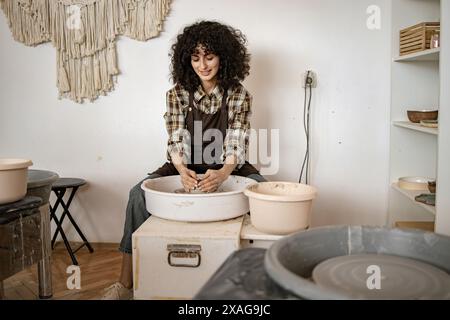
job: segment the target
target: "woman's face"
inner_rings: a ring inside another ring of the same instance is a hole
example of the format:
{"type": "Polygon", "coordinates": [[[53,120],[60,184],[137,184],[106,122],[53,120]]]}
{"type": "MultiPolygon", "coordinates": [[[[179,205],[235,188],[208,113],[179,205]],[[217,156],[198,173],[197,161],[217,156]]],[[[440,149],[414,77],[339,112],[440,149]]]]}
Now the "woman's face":
{"type": "Polygon", "coordinates": [[[217,74],[218,73],[220,60],[218,56],[212,53],[206,53],[203,46],[199,45],[191,56],[191,63],[194,70],[201,80],[203,82],[207,82],[216,80],[217,74]]]}

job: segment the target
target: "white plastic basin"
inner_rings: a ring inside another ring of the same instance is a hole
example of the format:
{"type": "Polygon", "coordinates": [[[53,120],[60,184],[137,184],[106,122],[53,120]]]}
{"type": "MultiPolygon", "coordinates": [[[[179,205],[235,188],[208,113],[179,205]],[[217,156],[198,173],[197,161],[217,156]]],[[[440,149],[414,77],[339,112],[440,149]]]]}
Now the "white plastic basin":
{"type": "Polygon", "coordinates": [[[8,203],[17,201],[21,199],[26,195],[27,191],[27,179],[28,167],[32,165],[32,161],[24,159],[0,159],[0,204],[8,203]]]}
{"type": "Polygon", "coordinates": [[[288,234],[305,229],[309,226],[312,206],[312,202],[317,193],[317,189],[311,186],[292,182],[262,182],[257,184],[250,186],[244,191],[245,195],[249,197],[250,215],[252,225],[261,232],[272,234],[283,235],[288,234]]]}
{"type": "MultiPolygon", "coordinates": [[[[175,176],[161,177],[144,181],[141,186],[145,193],[146,207],[148,212],[157,217],[170,220],[196,222],[203,222],[227,220],[241,216],[249,212],[249,203],[247,198],[243,193],[244,189],[249,186],[257,183],[254,179],[237,176],[231,176],[220,186],[219,190],[213,193],[175,193],[183,188],[179,175],[175,176]]],[[[203,176],[199,174],[199,179],[203,176]]]]}

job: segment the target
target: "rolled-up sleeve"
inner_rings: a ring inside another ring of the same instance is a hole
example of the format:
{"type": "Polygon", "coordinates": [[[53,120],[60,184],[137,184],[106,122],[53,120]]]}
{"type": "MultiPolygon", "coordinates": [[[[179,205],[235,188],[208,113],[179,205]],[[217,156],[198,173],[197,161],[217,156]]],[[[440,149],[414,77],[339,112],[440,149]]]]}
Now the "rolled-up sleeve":
{"type": "Polygon", "coordinates": [[[172,153],[176,153],[180,155],[187,164],[190,158],[190,144],[189,137],[186,135],[187,131],[185,128],[185,116],[183,110],[183,104],[175,87],[167,92],[166,97],[166,101],[167,109],[164,117],[168,134],[167,155],[167,160],[172,161],[171,156],[172,153]]]}
{"type": "Polygon", "coordinates": [[[246,90],[236,96],[229,97],[235,101],[231,101],[232,109],[232,116],[229,120],[229,127],[224,142],[224,159],[231,155],[235,155],[238,161],[238,170],[245,162],[249,146],[250,125],[252,97],[246,90]]]}

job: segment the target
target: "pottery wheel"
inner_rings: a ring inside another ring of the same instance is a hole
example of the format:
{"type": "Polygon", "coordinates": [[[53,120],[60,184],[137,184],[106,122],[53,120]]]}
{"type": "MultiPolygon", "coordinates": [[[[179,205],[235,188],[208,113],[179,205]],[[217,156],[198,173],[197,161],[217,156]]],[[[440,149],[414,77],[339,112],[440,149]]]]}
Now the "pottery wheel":
{"type": "Polygon", "coordinates": [[[450,275],[439,268],[420,261],[391,255],[361,254],[335,257],[324,261],[315,267],[312,274],[312,279],[318,286],[338,292],[357,299],[450,299],[450,275]],[[377,290],[376,274],[373,270],[378,268],[380,277],[379,288],[377,290]]]}

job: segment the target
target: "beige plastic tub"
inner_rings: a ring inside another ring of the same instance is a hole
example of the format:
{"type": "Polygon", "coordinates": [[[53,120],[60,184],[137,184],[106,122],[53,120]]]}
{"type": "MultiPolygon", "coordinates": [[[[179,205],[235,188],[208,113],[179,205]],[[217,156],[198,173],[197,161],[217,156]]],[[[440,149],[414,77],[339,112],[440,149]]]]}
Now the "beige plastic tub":
{"type": "Polygon", "coordinates": [[[286,235],[309,227],[312,205],[312,200],[316,197],[317,189],[311,186],[292,182],[262,182],[249,187],[243,192],[249,198],[250,216],[252,225],[261,232],[272,234],[286,235]]]}
{"type": "Polygon", "coordinates": [[[32,161],[24,159],[0,159],[0,204],[8,203],[17,201],[21,199],[26,195],[27,191],[27,179],[28,167],[32,165],[32,161]]]}

